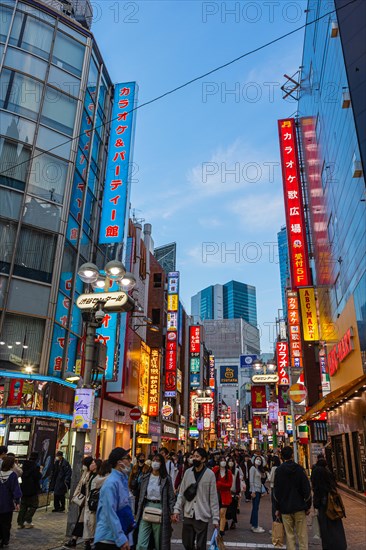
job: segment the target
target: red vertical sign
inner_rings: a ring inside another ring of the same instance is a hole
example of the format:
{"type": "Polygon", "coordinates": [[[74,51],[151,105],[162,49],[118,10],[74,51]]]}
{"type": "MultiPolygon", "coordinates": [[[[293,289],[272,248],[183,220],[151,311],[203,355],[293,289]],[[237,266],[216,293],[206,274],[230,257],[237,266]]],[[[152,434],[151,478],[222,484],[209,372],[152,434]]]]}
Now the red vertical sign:
{"type": "Polygon", "coordinates": [[[278,385],[289,385],[289,376],[287,370],[289,366],[289,354],[288,345],[287,341],[281,341],[276,343],[276,350],[278,370],[278,374],[279,378],[278,385]]]}
{"type": "Polygon", "coordinates": [[[289,255],[292,288],[296,288],[304,286],[311,286],[308,252],[306,234],[299,166],[296,138],[295,119],[278,120],[283,181],[284,197],[289,255]]]}

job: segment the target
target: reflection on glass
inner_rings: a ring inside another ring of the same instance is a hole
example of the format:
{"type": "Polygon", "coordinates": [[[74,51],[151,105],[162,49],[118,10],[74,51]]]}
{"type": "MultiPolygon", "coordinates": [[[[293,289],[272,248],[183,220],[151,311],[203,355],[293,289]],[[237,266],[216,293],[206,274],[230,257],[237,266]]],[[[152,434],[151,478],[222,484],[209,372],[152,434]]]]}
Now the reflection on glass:
{"type": "Polygon", "coordinates": [[[18,243],[16,248],[15,259],[14,274],[25,278],[37,280],[47,283],[51,283],[56,249],[57,235],[53,235],[23,226],[21,230],[18,243]]]}
{"type": "Polygon", "coordinates": [[[1,19],[0,32],[0,41],[5,43],[8,32],[10,25],[13,10],[11,10],[3,6],[1,6],[0,21],[1,19]]]}
{"type": "Polygon", "coordinates": [[[0,220],[0,273],[9,273],[9,270],[14,249],[15,238],[16,234],[16,225],[12,223],[8,222],[4,220],[0,220]]]}
{"type": "Polygon", "coordinates": [[[42,84],[30,78],[10,70],[4,69],[1,74],[0,99],[0,107],[20,114],[32,119],[36,119],[38,114],[42,92],[42,84]]]}
{"type": "Polygon", "coordinates": [[[68,166],[67,163],[52,156],[47,154],[38,154],[41,152],[36,149],[35,156],[32,162],[32,167],[30,173],[28,191],[47,200],[59,203],[62,203],[63,199],[68,166]]]}
{"type": "Polygon", "coordinates": [[[80,88],[80,80],[77,78],[66,72],[51,65],[48,78],[48,83],[60,89],[64,92],[73,96],[78,97],[80,88]]]}
{"type": "Polygon", "coordinates": [[[42,80],[45,78],[47,63],[29,54],[20,51],[14,48],[8,48],[6,55],[4,64],[12,68],[17,69],[23,72],[36,77],[42,80]]]}
{"type": "Polygon", "coordinates": [[[22,193],[16,192],[6,189],[0,187],[0,216],[3,217],[18,220],[19,216],[22,199],[22,193]]]}
{"type": "Polygon", "coordinates": [[[0,138],[0,169],[1,173],[0,178],[0,183],[7,186],[22,190],[24,190],[27,173],[31,151],[32,150],[18,142],[18,143],[2,138],[0,138]]]}
{"type": "MultiPolygon", "coordinates": [[[[24,361],[33,365],[36,371],[39,367],[43,343],[45,320],[34,317],[16,314],[6,313],[4,324],[2,331],[2,339],[6,342],[18,341],[22,342],[26,341],[28,347],[19,354],[23,357],[24,361]]],[[[0,346],[0,360],[3,368],[14,368],[13,364],[9,362],[9,350],[4,346],[0,346]]]]}
{"type": "Polygon", "coordinates": [[[44,228],[49,230],[57,232],[59,229],[61,214],[61,207],[38,198],[27,195],[25,203],[23,217],[23,221],[31,225],[44,228]]]}
{"type": "Polygon", "coordinates": [[[69,135],[72,135],[73,131],[77,101],[47,86],[43,106],[41,120],[43,123],[69,135]]]}
{"type": "Polygon", "coordinates": [[[33,143],[35,128],[35,124],[27,120],[20,117],[4,111],[0,111],[0,122],[1,134],[5,136],[31,144],[33,143]]]}
{"type": "Polygon", "coordinates": [[[44,150],[49,150],[54,154],[58,156],[63,157],[68,159],[70,155],[71,141],[64,135],[56,132],[40,125],[37,138],[37,147],[44,150]]]}
{"type": "Polygon", "coordinates": [[[45,59],[49,58],[53,33],[53,28],[40,20],[28,15],[17,12],[15,16],[9,41],[11,44],[36,54],[45,59]]]}
{"type": "Polygon", "coordinates": [[[52,62],[60,68],[64,69],[78,76],[81,76],[82,69],[85,49],[86,48],[70,37],[58,31],[54,45],[52,62]]]}

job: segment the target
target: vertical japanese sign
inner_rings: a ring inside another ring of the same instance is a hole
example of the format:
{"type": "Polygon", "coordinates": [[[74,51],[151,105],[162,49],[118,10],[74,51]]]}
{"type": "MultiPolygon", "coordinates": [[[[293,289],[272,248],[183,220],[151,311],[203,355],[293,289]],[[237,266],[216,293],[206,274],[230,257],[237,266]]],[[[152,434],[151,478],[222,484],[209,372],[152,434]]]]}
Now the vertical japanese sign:
{"type": "Polygon", "coordinates": [[[278,386],[282,385],[289,386],[289,376],[287,370],[289,365],[289,361],[288,344],[286,341],[276,342],[276,350],[278,369],[278,373],[279,377],[278,386]]]}
{"type": "Polygon", "coordinates": [[[303,358],[301,334],[300,317],[298,298],[297,291],[287,291],[287,300],[288,322],[288,328],[290,344],[291,367],[302,368],[303,366],[303,358]]]}
{"type": "Polygon", "coordinates": [[[200,357],[201,335],[201,326],[197,325],[189,326],[189,346],[190,368],[190,386],[191,390],[199,388],[200,384],[200,357]]]}
{"type": "Polygon", "coordinates": [[[138,401],[138,405],[142,412],[142,424],[139,425],[138,433],[148,434],[149,420],[148,414],[149,402],[149,386],[150,364],[150,348],[141,340],[140,353],[139,385],[138,401]]]}
{"type": "Polygon", "coordinates": [[[306,288],[304,289],[299,289],[299,293],[301,308],[303,337],[305,341],[319,341],[319,334],[317,316],[316,308],[315,295],[314,288],[306,288]]]}
{"type": "Polygon", "coordinates": [[[165,380],[164,397],[176,397],[177,391],[177,357],[178,335],[178,316],[179,294],[179,272],[168,272],[168,301],[167,324],[166,345],[165,368],[165,380]]]}
{"type": "Polygon", "coordinates": [[[124,238],[124,231],[129,192],[129,169],[131,153],[131,146],[133,123],[133,110],[135,102],[135,82],[130,82],[115,85],[114,102],[112,116],[110,142],[107,162],[105,188],[103,198],[103,204],[100,227],[99,244],[122,243],[124,238]]]}
{"type": "Polygon", "coordinates": [[[210,355],[209,358],[209,375],[208,377],[209,381],[209,385],[210,389],[215,390],[215,357],[212,355],[210,355]]]}
{"type": "Polygon", "coordinates": [[[302,286],[311,286],[309,263],[302,195],[296,137],[295,119],[278,120],[278,123],[283,181],[284,197],[290,266],[292,288],[295,289],[302,286]]]}
{"type": "Polygon", "coordinates": [[[159,406],[160,402],[159,398],[160,386],[160,356],[158,348],[151,348],[150,367],[150,378],[149,395],[148,412],[148,416],[154,417],[159,415],[159,406]]]}

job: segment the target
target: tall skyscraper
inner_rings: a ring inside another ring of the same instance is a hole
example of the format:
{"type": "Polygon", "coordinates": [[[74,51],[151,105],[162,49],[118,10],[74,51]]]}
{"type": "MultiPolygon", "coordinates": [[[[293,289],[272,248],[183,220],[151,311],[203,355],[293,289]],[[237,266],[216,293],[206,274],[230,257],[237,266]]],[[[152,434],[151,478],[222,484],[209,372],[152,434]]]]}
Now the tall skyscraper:
{"type": "Polygon", "coordinates": [[[223,285],[218,284],[210,286],[200,291],[191,298],[191,313],[195,319],[207,320],[232,319],[242,319],[253,326],[257,325],[256,287],[236,281],[231,281],[223,285]]]}
{"type": "Polygon", "coordinates": [[[285,291],[287,286],[289,286],[290,282],[289,263],[288,252],[287,233],[286,226],[283,226],[277,235],[278,242],[279,264],[280,272],[281,290],[282,304],[283,314],[286,318],[287,312],[286,294],[285,291]]]}

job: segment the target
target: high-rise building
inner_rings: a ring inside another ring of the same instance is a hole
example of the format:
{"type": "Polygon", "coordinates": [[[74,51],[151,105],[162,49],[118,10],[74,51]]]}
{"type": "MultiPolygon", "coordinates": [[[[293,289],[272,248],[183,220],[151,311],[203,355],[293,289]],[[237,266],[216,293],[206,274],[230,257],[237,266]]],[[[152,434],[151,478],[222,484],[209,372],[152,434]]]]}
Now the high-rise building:
{"type": "Polygon", "coordinates": [[[196,320],[217,319],[242,319],[254,326],[257,326],[256,287],[236,281],[231,281],[223,285],[218,284],[207,287],[199,292],[191,298],[191,313],[196,320]]]}
{"type": "Polygon", "coordinates": [[[303,175],[307,201],[312,252],[314,259],[313,281],[316,288],[320,336],[319,352],[322,369],[327,369],[330,379],[330,393],[308,410],[300,420],[309,422],[312,442],[325,441],[320,436],[317,424],[312,417],[321,413],[328,416],[327,426],[332,448],[333,467],[338,480],[359,491],[366,491],[366,486],[360,471],[366,434],[363,420],[366,415],[365,385],[366,381],[366,259],[365,147],[366,45],[364,38],[366,31],[366,3],[362,0],[350,3],[345,0],[331,0],[325,4],[320,0],[312,0],[308,2],[307,21],[318,21],[306,27],[304,43],[299,111],[301,115],[297,124],[303,175]]]}
{"type": "Polygon", "coordinates": [[[157,260],[163,268],[166,273],[176,271],[176,243],[174,242],[154,249],[154,255],[157,260]]]}
{"type": "Polygon", "coordinates": [[[286,226],[283,226],[277,235],[278,244],[279,266],[280,270],[281,292],[283,314],[285,318],[287,314],[286,291],[286,287],[289,287],[290,283],[289,260],[288,256],[288,252],[287,233],[286,226]]]}

